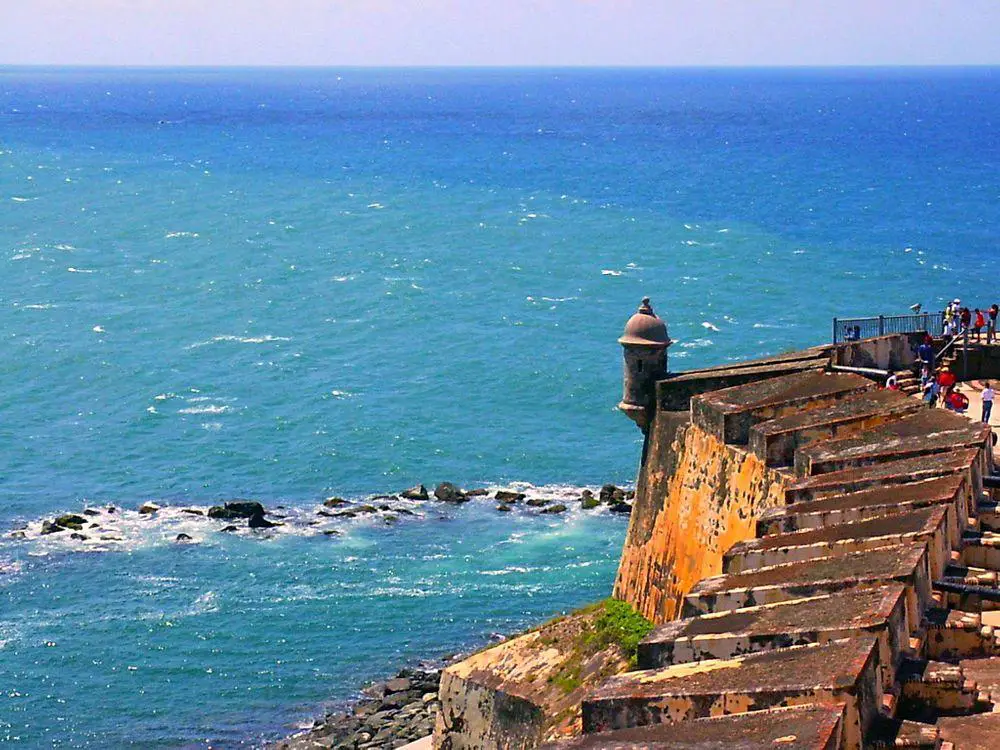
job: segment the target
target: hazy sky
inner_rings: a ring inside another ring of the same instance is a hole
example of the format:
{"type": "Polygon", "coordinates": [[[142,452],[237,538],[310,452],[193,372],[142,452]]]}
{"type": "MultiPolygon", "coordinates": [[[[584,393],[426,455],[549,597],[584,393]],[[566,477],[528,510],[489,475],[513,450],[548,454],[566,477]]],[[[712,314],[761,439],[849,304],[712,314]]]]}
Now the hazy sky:
{"type": "Polygon", "coordinates": [[[1000,0],[495,0],[491,2],[476,0],[0,0],[0,64],[227,65],[736,65],[1000,64],[1000,0]]]}

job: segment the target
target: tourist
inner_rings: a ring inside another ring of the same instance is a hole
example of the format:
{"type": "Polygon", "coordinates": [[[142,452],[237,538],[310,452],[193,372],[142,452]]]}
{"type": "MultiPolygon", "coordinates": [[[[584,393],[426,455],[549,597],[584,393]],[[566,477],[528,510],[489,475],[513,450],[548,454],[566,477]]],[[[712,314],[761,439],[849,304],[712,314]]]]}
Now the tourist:
{"type": "Polygon", "coordinates": [[[924,341],[917,347],[917,356],[923,366],[929,370],[933,370],[934,362],[934,353],[932,344],[929,336],[925,336],[924,341]]]}
{"type": "Polygon", "coordinates": [[[984,389],[981,394],[982,400],[982,414],[981,421],[986,424],[989,424],[995,393],[988,381],[984,383],[984,389]]]}
{"type": "Polygon", "coordinates": [[[935,408],[940,390],[938,383],[932,378],[925,383],[923,387],[923,400],[927,403],[930,408],[935,408]]]}
{"type": "Polygon", "coordinates": [[[987,330],[987,344],[991,344],[996,334],[996,326],[998,313],[1000,313],[1000,306],[993,302],[988,311],[987,330]]]}
{"type": "Polygon", "coordinates": [[[946,307],[943,313],[943,319],[944,323],[943,332],[944,336],[950,336],[954,335],[954,311],[953,304],[949,303],[946,307]]]}
{"type": "Polygon", "coordinates": [[[899,390],[898,379],[896,373],[890,370],[886,383],[886,388],[889,390],[899,390]]]}
{"type": "Polygon", "coordinates": [[[946,407],[948,407],[950,403],[948,399],[950,393],[956,382],[956,377],[946,365],[940,371],[937,378],[937,383],[939,387],[939,395],[946,407]]]}
{"type": "Polygon", "coordinates": [[[977,342],[981,340],[981,333],[986,324],[983,311],[976,307],[975,312],[975,317],[973,325],[973,333],[975,334],[977,342]]]}
{"type": "Polygon", "coordinates": [[[959,315],[961,324],[960,333],[967,334],[971,326],[972,318],[971,311],[966,307],[961,307],[959,315]]]}

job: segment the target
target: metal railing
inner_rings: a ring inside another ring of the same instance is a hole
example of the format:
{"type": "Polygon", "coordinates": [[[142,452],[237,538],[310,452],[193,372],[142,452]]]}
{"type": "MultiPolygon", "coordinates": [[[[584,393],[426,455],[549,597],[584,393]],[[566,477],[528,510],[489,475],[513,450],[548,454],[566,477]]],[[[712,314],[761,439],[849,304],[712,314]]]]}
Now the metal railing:
{"type": "Polygon", "coordinates": [[[834,318],[832,328],[833,344],[891,334],[929,332],[937,336],[943,329],[943,312],[929,312],[904,315],[857,318],[834,318]]]}

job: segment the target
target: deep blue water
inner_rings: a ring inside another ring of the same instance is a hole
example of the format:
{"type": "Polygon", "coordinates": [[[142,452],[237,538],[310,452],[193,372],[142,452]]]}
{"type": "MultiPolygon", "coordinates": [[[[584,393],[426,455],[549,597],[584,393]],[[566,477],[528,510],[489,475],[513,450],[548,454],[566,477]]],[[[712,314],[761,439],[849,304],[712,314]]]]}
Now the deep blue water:
{"type": "Polygon", "coordinates": [[[450,509],[427,503],[391,526],[372,519],[306,525],[325,496],[353,497],[448,479],[468,486],[530,483],[538,494],[572,494],[571,487],[632,480],[638,459],[639,433],[613,408],[620,394],[620,328],[645,293],[670,324],[672,370],[822,343],[834,315],[902,312],[916,301],[933,308],[956,295],[981,306],[993,302],[1000,195],[1000,71],[993,69],[703,70],[0,70],[0,455],[0,736],[33,747],[230,745],[276,737],[329,702],[349,698],[363,682],[419,658],[471,646],[608,594],[626,523],[603,515],[497,515],[488,502],[450,509]],[[241,496],[285,506],[290,524],[269,536],[228,535],[176,509],[241,496]],[[34,538],[43,517],[114,503],[120,519],[100,518],[122,541],[34,538]],[[149,520],[133,512],[149,498],[174,507],[149,520]],[[179,529],[196,537],[193,546],[171,543],[179,529]],[[27,523],[28,540],[7,535],[27,523]]]}

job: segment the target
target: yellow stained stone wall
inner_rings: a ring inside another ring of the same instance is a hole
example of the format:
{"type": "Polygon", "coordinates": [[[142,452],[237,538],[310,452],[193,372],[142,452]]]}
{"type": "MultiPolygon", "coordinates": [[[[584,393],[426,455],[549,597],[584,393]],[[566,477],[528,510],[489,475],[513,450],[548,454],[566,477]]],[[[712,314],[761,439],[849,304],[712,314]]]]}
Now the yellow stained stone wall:
{"type": "Polygon", "coordinates": [[[722,573],[722,555],[735,543],[755,536],[755,521],[762,512],[783,502],[783,484],[792,478],[768,468],[755,456],[744,449],[728,445],[672,412],[658,412],[650,431],[647,459],[639,478],[636,496],[614,590],[614,597],[628,602],[653,623],[660,624],[677,618],[683,598],[701,578],[722,573]]]}

